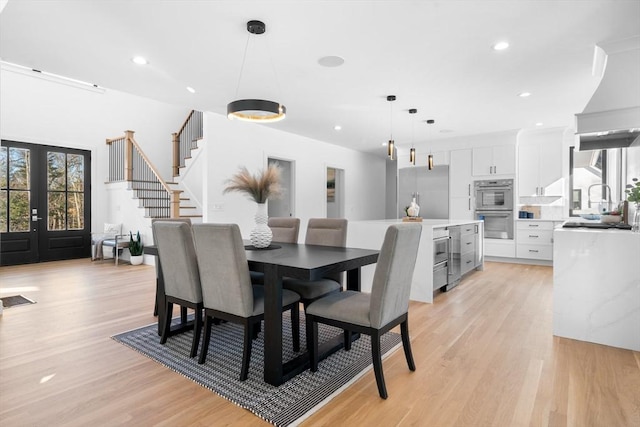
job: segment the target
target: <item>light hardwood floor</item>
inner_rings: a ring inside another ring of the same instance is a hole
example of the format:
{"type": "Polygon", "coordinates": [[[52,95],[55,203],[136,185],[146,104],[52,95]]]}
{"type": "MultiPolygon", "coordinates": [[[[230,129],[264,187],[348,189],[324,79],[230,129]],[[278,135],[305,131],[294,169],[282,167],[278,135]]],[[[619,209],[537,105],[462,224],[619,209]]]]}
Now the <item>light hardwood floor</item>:
{"type": "MultiPolygon", "coordinates": [[[[485,271],[473,273],[451,292],[436,295],[434,304],[410,304],[410,329],[417,371],[409,372],[401,349],[383,362],[389,397],[386,401],[379,399],[372,371],[308,419],[303,425],[444,426],[640,426],[640,353],[576,341],[552,337],[552,268],[513,264],[487,263],[485,271]]],[[[112,340],[112,335],[156,321],[152,315],[155,273],[153,267],[115,266],[107,261],[93,263],[87,259],[0,268],[0,295],[23,294],[36,300],[37,304],[6,309],[0,320],[0,422],[1,426],[176,425],[242,426],[267,425],[264,421],[207,390],[112,340]]]]}

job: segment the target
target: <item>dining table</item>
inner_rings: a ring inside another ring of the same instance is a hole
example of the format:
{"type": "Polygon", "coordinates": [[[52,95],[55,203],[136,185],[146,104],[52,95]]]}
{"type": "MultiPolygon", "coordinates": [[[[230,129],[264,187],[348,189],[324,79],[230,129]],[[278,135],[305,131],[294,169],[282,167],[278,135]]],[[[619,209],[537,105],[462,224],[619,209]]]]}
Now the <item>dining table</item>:
{"type": "MultiPolygon", "coordinates": [[[[264,332],[264,381],[275,386],[282,384],[309,367],[308,351],[301,349],[300,353],[291,360],[283,361],[283,349],[282,284],[283,276],[311,281],[320,279],[330,274],[346,272],[346,290],[361,291],[361,266],[377,263],[379,251],[369,249],[284,243],[272,243],[268,248],[256,249],[245,240],[246,255],[249,269],[264,273],[265,299],[264,332]]],[[[161,329],[164,322],[166,306],[162,270],[156,245],[149,245],[144,248],[144,254],[156,256],[156,279],[157,288],[156,299],[158,319],[158,334],[161,334],[161,329]]],[[[319,348],[319,358],[324,358],[341,348],[344,343],[343,334],[338,334],[333,338],[321,344],[319,348]]],[[[172,326],[169,336],[193,327],[183,315],[179,324],[172,326]]],[[[357,335],[353,334],[353,339],[357,339],[357,335]]]]}

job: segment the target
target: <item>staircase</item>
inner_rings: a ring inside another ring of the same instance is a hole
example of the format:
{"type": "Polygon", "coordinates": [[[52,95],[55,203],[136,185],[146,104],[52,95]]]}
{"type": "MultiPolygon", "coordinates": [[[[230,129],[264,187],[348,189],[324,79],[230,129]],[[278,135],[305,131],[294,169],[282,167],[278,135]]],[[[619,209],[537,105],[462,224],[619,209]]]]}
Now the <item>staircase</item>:
{"type": "MultiPolygon", "coordinates": [[[[202,215],[198,212],[198,208],[190,204],[190,199],[183,195],[184,191],[180,187],[179,182],[165,182],[132,136],[134,132],[129,130],[122,137],[107,139],[106,143],[109,147],[109,182],[120,182],[124,181],[128,183],[128,189],[134,192],[134,198],[138,200],[139,208],[144,209],[144,218],[170,218],[187,217],[197,221],[202,215]]],[[[194,116],[192,111],[189,117],[194,116]]],[[[189,153],[192,148],[188,148],[189,153]]]]}

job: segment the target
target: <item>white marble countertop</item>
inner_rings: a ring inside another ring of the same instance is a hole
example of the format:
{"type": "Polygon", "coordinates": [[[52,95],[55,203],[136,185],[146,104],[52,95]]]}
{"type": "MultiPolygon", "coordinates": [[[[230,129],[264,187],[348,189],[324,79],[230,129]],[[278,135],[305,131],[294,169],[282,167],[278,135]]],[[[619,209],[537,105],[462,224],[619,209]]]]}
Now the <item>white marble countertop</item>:
{"type": "MultiPolygon", "coordinates": [[[[438,228],[443,227],[460,225],[469,224],[481,223],[484,221],[474,220],[462,220],[440,219],[423,219],[423,222],[411,222],[425,226],[438,228]]],[[[354,222],[362,223],[381,224],[398,224],[405,223],[400,219],[386,219],[384,220],[376,220],[354,221],[350,221],[350,224],[354,222]]]]}
{"type": "Polygon", "coordinates": [[[558,336],[633,350],[640,351],[640,276],[638,272],[638,262],[640,258],[640,233],[617,229],[555,228],[554,233],[553,333],[558,336]]]}
{"type": "Polygon", "coordinates": [[[568,219],[560,219],[542,218],[516,218],[516,221],[534,221],[553,222],[563,222],[567,220],[568,219]]]}

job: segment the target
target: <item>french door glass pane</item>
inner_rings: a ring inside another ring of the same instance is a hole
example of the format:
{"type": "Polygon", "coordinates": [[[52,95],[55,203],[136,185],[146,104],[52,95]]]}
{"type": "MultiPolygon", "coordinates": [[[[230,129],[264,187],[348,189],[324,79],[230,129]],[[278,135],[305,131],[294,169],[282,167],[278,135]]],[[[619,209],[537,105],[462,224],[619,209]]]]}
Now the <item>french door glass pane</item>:
{"type": "Polygon", "coordinates": [[[9,147],[9,166],[8,170],[9,180],[9,186],[11,189],[24,190],[28,190],[30,181],[30,150],[11,147],[9,147]]]}
{"type": "Polygon", "coordinates": [[[65,154],[56,152],[47,152],[47,186],[49,191],[56,190],[61,191],[65,191],[66,173],[65,154]]]}
{"type": "Polygon", "coordinates": [[[7,189],[7,147],[0,147],[0,189],[7,189]]]}
{"type": "Polygon", "coordinates": [[[67,154],[67,191],[76,191],[80,192],[84,190],[84,155],[67,154]]]}
{"type": "Polygon", "coordinates": [[[68,229],[71,230],[79,230],[84,229],[84,194],[79,192],[68,192],[67,195],[68,205],[67,209],[68,229]]]}
{"type": "Polygon", "coordinates": [[[12,190],[9,194],[9,202],[10,206],[9,219],[9,232],[22,232],[29,231],[30,222],[29,224],[30,195],[30,191],[22,191],[12,190]]]}
{"type": "Polygon", "coordinates": [[[0,232],[7,232],[7,196],[8,190],[0,190],[0,232]]]}
{"type": "Polygon", "coordinates": [[[65,192],[48,192],[48,231],[62,230],[66,230],[66,213],[65,192]]]}

